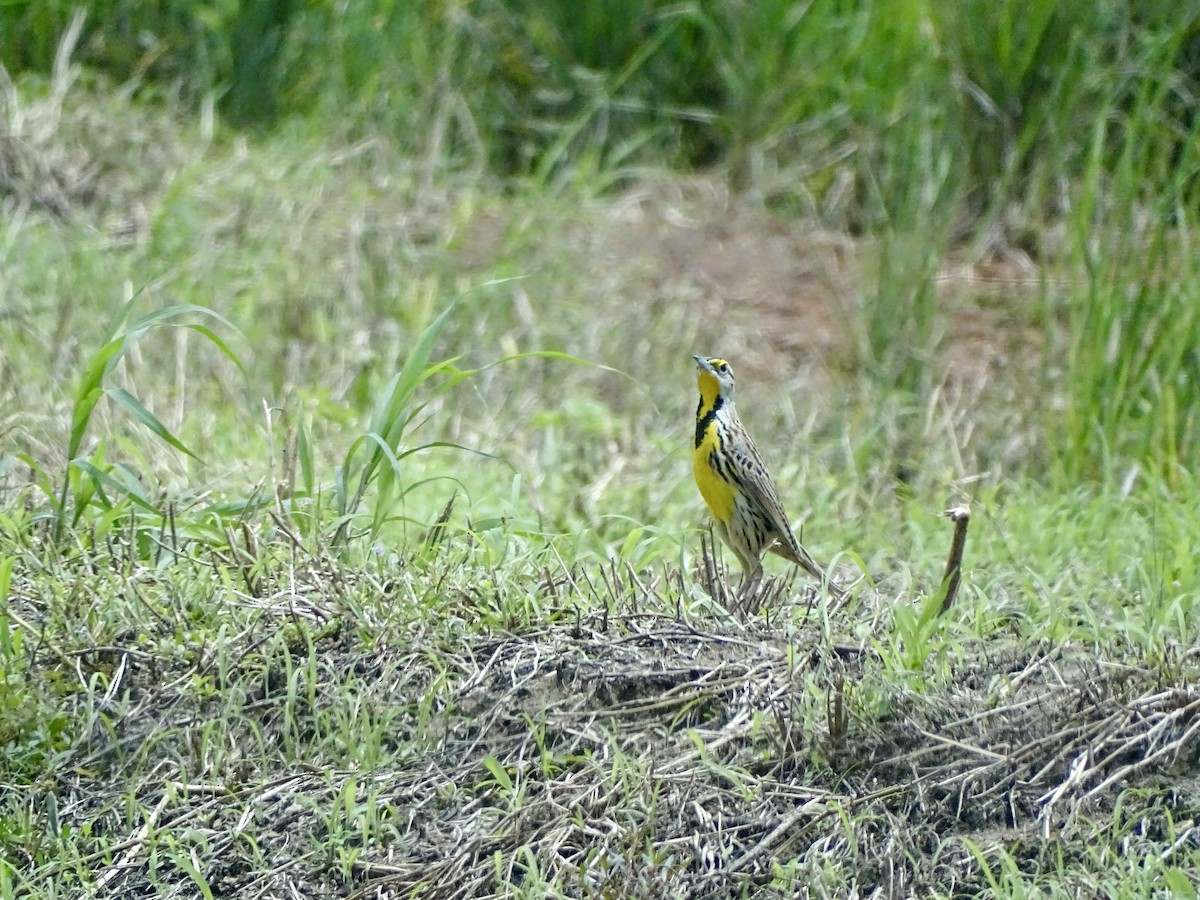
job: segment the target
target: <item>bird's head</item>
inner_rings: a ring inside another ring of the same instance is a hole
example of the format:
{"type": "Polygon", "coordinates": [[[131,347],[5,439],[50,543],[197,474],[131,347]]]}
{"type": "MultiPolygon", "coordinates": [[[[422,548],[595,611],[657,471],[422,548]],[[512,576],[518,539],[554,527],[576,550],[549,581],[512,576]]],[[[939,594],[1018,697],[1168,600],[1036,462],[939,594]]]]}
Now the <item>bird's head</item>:
{"type": "Polygon", "coordinates": [[[712,358],[700,356],[694,356],[698,371],[698,383],[703,405],[710,408],[719,397],[728,402],[732,403],[735,383],[733,371],[728,362],[721,358],[712,358]]]}

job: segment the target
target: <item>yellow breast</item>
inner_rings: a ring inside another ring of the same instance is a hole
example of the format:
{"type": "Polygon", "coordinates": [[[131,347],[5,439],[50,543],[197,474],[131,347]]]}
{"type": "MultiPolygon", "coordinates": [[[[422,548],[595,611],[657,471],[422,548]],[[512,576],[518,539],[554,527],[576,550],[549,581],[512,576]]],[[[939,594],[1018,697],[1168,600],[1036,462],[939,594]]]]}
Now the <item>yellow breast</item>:
{"type": "Polygon", "coordinates": [[[733,487],[718,474],[712,463],[712,456],[720,451],[720,438],[717,424],[714,419],[707,427],[700,442],[695,445],[693,453],[693,462],[694,476],[700,492],[708,507],[716,519],[727,524],[732,517],[735,503],[735,493],[733,487]]]}

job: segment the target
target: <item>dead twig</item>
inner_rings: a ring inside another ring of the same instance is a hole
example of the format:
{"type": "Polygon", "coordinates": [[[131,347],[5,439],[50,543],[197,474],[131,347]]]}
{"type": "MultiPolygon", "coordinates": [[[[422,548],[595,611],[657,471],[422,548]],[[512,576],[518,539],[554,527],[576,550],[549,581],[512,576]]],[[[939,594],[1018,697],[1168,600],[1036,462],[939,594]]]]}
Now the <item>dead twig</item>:
{"type": "Polygon", "coordinates": [[[961,581],[961,569],[970,515],[969,509],[965,506],[958,506],[947,510],[942,514],[951,519],[955,526],[950,551],[941,582],[945,592],[940,611],[941,615],[949,610],[955,601],[961,581]]]}

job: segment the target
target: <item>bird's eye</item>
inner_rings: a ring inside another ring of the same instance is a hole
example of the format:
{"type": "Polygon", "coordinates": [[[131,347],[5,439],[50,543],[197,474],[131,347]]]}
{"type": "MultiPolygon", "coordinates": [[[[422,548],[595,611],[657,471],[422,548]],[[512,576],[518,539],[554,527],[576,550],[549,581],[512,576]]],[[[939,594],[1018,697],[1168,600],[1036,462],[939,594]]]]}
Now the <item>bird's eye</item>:
{"type": "Polygon", "coordinates": [[[727,371],[728,367],[727,363],[721,363],[717,365],[717,370],[723,373],[727,371]]]}

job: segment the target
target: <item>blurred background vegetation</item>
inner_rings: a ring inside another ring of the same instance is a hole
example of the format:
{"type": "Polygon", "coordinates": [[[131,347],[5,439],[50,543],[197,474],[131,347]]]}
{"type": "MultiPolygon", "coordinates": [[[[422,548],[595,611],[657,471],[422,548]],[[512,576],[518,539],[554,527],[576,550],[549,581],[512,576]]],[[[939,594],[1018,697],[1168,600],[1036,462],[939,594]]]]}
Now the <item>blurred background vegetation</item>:
{"type": "MultiPolygon", "coordinates": [[[[683,169],[720,164],[782,205],[837,214],[855,229],[877,229],[905,221],[918,190],[965,228],[976,228],[1014,203],[1045,216],[1059,213],[1072,201],[1071,182],[1096,176],[1115,181],[1126,166],[1144,175],[1137,195],[1165,215],[1194,192],[1195,94],[1200,76],[1200,12],[1170,0],[1049,0],[850,2],[614,0],[604,4],[510,0],[399,2],[109,0],[89,4],[74,58],[89,68],[148,93],[176,93],[195,105],[212,95],[230,124],[268,130],[286,119],[325,113],[347,132],[381,129],[412,154],[427,152],[433,139],[446,165],[484,165],[498,176],[556,175],[588,158],[612,176],[645,164],[683,169]],[[851,158],[854,182],[848,191],[828,173],[851,158]]],[[[77,5],[68,2],[15,0],[0,6],[0,49],[10,74],[49,71],[77,5]]]]}
{"type": "MultiPolygon", "coordinates": [[[[90,307],[82,297],[105,281],[80,277],[76,305],[53,327],[65,335],[79,308],[116,309],[116,275],[150,296],[169,279],[172,300],[213,305],[242,327],[265,359],[256,372],[280,392],[299,371],[355,371],[330,395],[365,410],[415,334],[458,292],[494,279],[531,278],[480,291],[496,300],[484,319],[447,327],[448,346],[470,331],[510,350],[554,349],[619,366],[645,383],[674,372],[696,344],[727,346],[722,310],[707,319],[668,302],[590,336],[591,298],[620,290],[635,306],[645,285],[571,281],[574,272],[596,279],[597,246],[546,242],[546,233],[568,234],[581,201],[614,196],[662,175],[704,174],[778,220],[828,229],[859,242],[864,270],[838,324],[851,348],[828,364],[866,380],[847,391],[839,416],[870,409],[898,473],[905,476],[942,383],[949,306],[939,281],[956,260],[1018,260],[1032,290],[999,287],[983,299],[1041,349],[1019,392],[1034,399],[1019,412],[1034,422],[1019,460],[1002,450],[1013,428],[1002,404],[989,432],[985,410],[970,447],[976,461],[1053,479],[1125,477],[1132,465],[1177,484],[1200,450],[1200,279],[1193,245],[1200,160],[1200,10],[1169,0],[938,0],[787,2],[613,0],[604,4],[522,0],[188,2],[117,0],[87,4],[17,0],[0,5],[0,56],[19,89],[9,100],[9,148],[37,144],[13,97],[54,96],[68,63],[79,68],[74,93],[104,100],[55,119],[60,153],[88,148],[73,181],[47,162],[42,168],[94,206],[150,220],[150,241],[122,254],[29,244],[27,252],[106,274],[107,299],[90,307]],[[630,333],[683,337],[669,355],[621,352],[630,333]],[[116,169],[143,182],[93,199],[94,183],[116,169]],[[138,131],[136,160],[120,138],[138,131]],[[195,154],[164,149],[190,140],[195,154]],[[264,288],[283,303],[261,304],[264,288]]],[[[635,390],[588,421],[661,419],[662,410],[635,390]]],[[[44,192],[23,195],[34,207],[66,208],[44,192]]],[[[15,290],[14,310],[39,308],[37,296],[15,290]]],[[[20,199],[16,167],[10,163],[7,192],[20,199]]],[[[30,270],[10,272],[10,287],[20,287],[30,270]]]]}

